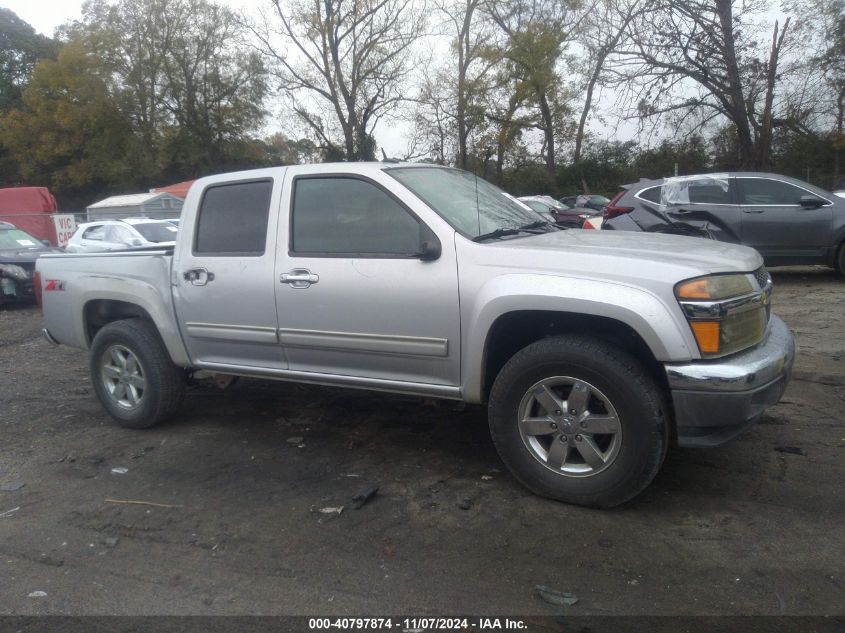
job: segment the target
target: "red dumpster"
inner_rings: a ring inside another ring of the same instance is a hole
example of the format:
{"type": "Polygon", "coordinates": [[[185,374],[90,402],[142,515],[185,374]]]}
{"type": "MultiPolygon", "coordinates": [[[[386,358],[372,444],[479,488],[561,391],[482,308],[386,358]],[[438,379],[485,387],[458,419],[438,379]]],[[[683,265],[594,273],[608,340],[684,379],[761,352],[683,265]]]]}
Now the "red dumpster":
{"type": "Polygon", "coordinates": [[[11,223],[41,240],[47,240],[54,246],[58,245],[55,225],[53,216],[58,210],[55,198],[46,187],[15,187],[13,188],[0,188],[0,220],[11,223]]]}

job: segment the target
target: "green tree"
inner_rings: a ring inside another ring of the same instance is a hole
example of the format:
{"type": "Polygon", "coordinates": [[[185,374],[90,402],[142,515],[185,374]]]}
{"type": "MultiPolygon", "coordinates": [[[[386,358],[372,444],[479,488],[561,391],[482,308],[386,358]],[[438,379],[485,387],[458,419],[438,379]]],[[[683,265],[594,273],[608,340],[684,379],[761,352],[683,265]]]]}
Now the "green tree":
{"type": "Polygon", "coordinates": [[[23,92],[21,106],[10,111],[3,119],[3,142],[10,156],[19,167],[21,180],[30,184],[47,186],[66,201],[83,202],[86,194],[104,189],[115,188],[132,180],[133,168],[131,162],[133,143],[130,123],[114,100],[109,69],[79,44],[69,44],[61,47],[56,60],[44,59],[36,66],[28,86],[23,92]]]}
{"type": "Polygon", "coordinates": [[[22,93],[37,62],[43,58],[55,56],[55,42],[39,34],[27,23],[7,8],[0,8],[0,112],[20,105],[22,93]]]}
{"type": "Polygon", "coordinates": [[[83,20],[65,26],[63,33],[66,40],[84,42],[85,46],[103,59],[116,78],[121,106],[132,122],[134,131],[140,140],[141,170],[147,180],[190,178],[243,160],[244,141],[261,126],[265,113],[263,105],[267,90],[265,70],[259,56],[243,42],[244,30],[229,9],[205,0],[121,0],[113,4],[103,0],[90,0],[83,5],[83,20]]]}
{"type": "MultiPolygon", "coordinates": [[[[542,134],[542,153],[550,183],[554,183],[557,169],[556,141],[562,135],[564,119],[570,114],[558,67],[564,49],[579,19],[574,10],[580,3],[572,0],[555,2],[531,0],[489,0],[487,6],[493,20],[505,35],[506,40],[503,45],[504,77],[512,81],[508,112],[518,103],[522,106],[531,108],[535,115],[522,120],[521,125],[539,130],[542,134]]],[[[506,125],[509,129],[513,123],[512,119],[506,125]]]]}

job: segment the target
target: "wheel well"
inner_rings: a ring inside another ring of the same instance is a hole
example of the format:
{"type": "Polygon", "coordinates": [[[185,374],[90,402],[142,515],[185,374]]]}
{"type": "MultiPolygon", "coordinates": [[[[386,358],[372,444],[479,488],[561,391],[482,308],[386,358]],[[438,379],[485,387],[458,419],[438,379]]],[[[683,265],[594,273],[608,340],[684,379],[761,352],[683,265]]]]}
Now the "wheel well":
{"type": "Polygon", "coordinates": [[[659,385],[668,392],[668,383],[662,364],[656,360],[649,347],[634,329],[621,321],[600,316],[544,311],[516,311],[501,316],[495,321],[488,334],[484,355],[483,396],[485,401],[500,370],[515,353],[537,340],[556,335],[578,333],[601,339],[626,351],[638,359],[653,376],[659,385]]]}
{"type": "Polygon", "coordinates": [[[88,345],[92,342],[98,331],[107,324],[121,319],[134,318],[144,319],[153,322],[147,311],[135,304],[121,301],[100,299],[87,302],[84,307],[84,319],[85,329],[88,345]]]}

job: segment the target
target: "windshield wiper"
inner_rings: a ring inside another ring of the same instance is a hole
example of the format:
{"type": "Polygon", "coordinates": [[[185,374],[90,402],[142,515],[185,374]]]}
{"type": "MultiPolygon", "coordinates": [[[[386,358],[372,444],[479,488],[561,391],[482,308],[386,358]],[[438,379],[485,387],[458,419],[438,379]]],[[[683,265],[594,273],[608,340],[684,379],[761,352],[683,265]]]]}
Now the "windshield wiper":
{"type": "Polygon", "coordinates": [[[476,242],[481,242],[490,239],[498,239],[505,236],[514,235],[521,233],[540,234],[545,232],[536,230],[542,227],[549,226],[553,226],[549,222],[543,221],[536,221],[516,228],[498,228],[491,232],[479,235],[471,239],[476,242]]]}

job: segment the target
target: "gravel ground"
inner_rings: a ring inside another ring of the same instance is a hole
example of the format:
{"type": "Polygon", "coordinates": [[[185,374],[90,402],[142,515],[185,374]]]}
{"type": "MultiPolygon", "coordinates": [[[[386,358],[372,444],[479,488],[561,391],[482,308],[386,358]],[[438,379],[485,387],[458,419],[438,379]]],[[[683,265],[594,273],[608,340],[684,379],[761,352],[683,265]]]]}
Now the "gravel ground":
{"type": "Polygon", "coordinates": [[[845,611],[845,491],[845,415],[845,282],[824,268],[775,269],[775,310],[795,332],[799,350],[794,379],[781,402],[741,439],[719,450],[672,450],[655,482],[636,500],[614,511],[589,510],[540,499],[525,491],[505,472],[489,440],[484,411],[363,392],[244,380],[227,392],[191,389],[179,420],[146,432],[114,427],[96,401],[88,379],[86,355],[78,350],[50,346],[39,338],[40,316],[33,308],[0,310],[0,484],[24,483],[20,489],[0,492],[0,614],[413,614],[734,615],[842,615],[845,611]],[[578,604],[565,608],[550,606],[534,595],[537,584],[577,594],[578,604]],[[351,509],[350,498],[368,483],[380,486],[379,494],[360,510],[351,509]],[[323,514],[318,509],[341,506],[343,514],[323,514]]]}

